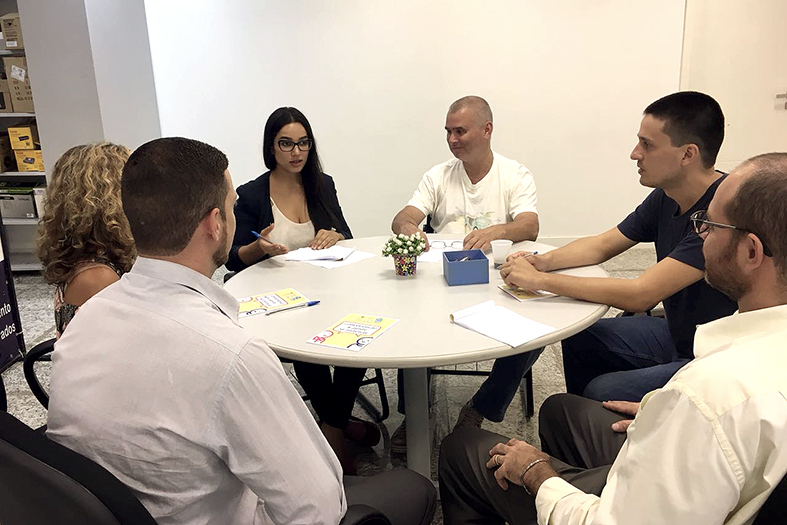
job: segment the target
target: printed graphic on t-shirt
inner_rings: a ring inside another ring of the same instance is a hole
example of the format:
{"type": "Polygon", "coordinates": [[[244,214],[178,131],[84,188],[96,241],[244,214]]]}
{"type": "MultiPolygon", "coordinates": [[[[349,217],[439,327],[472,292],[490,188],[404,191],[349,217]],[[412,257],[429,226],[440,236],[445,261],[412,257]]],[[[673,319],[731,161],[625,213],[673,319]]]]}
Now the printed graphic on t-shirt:
{"type": "Polygon", "coordinates": [[[478,215],[465,215],[465,231],[468,233],[474,230],[478,230],[487,228],[500,222],[494,217],[494,212],[485,212],[478,215]]]}
{"type": "Polygon", "coordinates": [[[463,209],[456,207],[452,215],[453,218],[440,230],[440,233],[458,233],[462,231],[466,234],[476,230],[484,229],[496,224],[500,224],[500,222],[495,216],[495,212],[491,211],[481,213],[477,215],[465,214],[463,209]]]}

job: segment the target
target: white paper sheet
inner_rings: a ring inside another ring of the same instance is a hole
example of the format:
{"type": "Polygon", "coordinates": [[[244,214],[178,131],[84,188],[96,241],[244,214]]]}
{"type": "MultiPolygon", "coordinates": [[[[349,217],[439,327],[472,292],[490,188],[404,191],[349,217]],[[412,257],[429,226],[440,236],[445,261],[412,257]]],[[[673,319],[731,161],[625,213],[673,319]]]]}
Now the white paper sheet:
{"type": "Polygon", "coordinates": [[[454,240],[446,240],[445,242],[448,247],[444,248],[436,248],[430,245],[429,251],[425,252],[418,256],[418,262],[436,262],[441,263],[443,259],[442,256],[444,252],[451,251],[458,251],[463,250],[461,246],[452,248],[451,243],[455,241],[461,241],[461,239],[456,239],[454,240]]]}
{"type": "Polygon", "coordinates": [[[511,346],[516,347],[556,330],[553,327],[531,320],[504,307],[495,304],[494,300],[490,300],[483,303],[478,304],[450,314],[450,318],[454,323],[511,346]]]}
{"type": "Polygon", "coordinates": [[[321,267],[331,269],[358,262],[368,258],[374,257],[373,253],[358,251],[354,251],[353,253],[343,260],[339,261],[328,261],[324,260],[314,261],[303,261],[310,264],[321,267]]]}
{"type": "Polygon", "coordinates": [[[320,250],[314,250],[308,247],[298,249],[287,253],[284,258],[288,261],[300,261],[304,262],[315,261],[340,261],[346,259],[355,251],[355,247],[346,247],[335,245],[328,248],[320,250]]]}

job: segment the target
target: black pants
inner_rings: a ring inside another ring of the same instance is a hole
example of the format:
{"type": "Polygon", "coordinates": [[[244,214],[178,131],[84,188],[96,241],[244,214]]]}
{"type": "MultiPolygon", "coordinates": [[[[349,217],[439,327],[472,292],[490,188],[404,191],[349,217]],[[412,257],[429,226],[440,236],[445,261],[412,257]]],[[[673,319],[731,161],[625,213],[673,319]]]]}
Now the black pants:
{"type": "MultiPolygon", "coordinates": [[[[439,460],[440,495],[445,523],[501,524],[505,522],[512,524],[535,524],[537,518],[534,499],[520,487],[512,485],[505,492],[498,486],[492,471],[484,466],[489,459],[489,451],[496,443],[506,443],[508,438],[476,428],[463,427],[450,434],[442,443],[439,460]]],[[[585,492],[599,495],[605,484],[608,472],[625,439],[625,434],[612,432],[610,424],[621,419],[620,415],[603,408],[599,402],[567,394],[559,394],[546,399],[538,415],[542,450],[551,455],[550,463],[559,476],[585,492]]]]}
{"type": "Polygon", "coordinates": [[[431,523],[436,509],[436,491],[432,482],[414,471],[403,469],[395,469],[368,477],[344,476],[344,486],[348,505],[357,504],[365,504],[378,510],[386,516],[393,525],[427,525],[431,523]]]}
{"type": "Polygon", "coordinates": [[[293,361],[294,369],[299,382],[303,388],[320,420],[330,426],[342,429],[347,427],[361,382],[366,372],[366,368],[357,368],[335,367],[332,379],[329,366],[293,361]]]}

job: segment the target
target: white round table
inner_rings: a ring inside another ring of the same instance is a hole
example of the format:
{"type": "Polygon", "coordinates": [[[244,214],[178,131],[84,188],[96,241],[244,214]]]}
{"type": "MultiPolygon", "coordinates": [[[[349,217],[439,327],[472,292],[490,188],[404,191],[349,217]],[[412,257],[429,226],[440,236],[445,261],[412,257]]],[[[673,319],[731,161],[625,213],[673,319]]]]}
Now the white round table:
{"type": "MultiPolygon", "coordinates": [[[[407,447],[408,467],[429,478],[430,452],[426,367],[466,363],[513,355],[545,346],[574,334],[589,326],[605,314],[609,307],[563,297],[541,298],[520,303],[496,287],[503,282],[490,260],[489,283],[449,287],[443,276],[441,263],[418,262],[416,275],[407,277],[395,276],[393,259],[379,255],[387,236],[345,240],[339,244],[375,254],[374,257],[334,269],[327,269],[302,262],[282,261],[283,257],[263,261],[242,271],[226,283],[225,289],[238,298],[292,287],[311,300],[321,300],[319,305],[267,316],[263,314],[241,318],[241,325],[262,338],[281,357],[308,362],[353,367],[405,369],[405,405],[407,416],[407,447]],[[514,348],[452,323],[448,314],[490,299],[524,316],[556,328],[554,332],[514,348]],[[306,341],[349,313],[365,314],[400,319],[397,323],[367,346],[358,351],[315,345],[306,341]]],[[[572,275],[606,278],[606,272],[597,265],[562,271],[572,275]]],[[[550,246],[533,242],[514,244],[513,250],[548,251],[550,246]]],[[[430,239],[456,239],[460,237],[447,235],[429,235],[430,239]]]]}

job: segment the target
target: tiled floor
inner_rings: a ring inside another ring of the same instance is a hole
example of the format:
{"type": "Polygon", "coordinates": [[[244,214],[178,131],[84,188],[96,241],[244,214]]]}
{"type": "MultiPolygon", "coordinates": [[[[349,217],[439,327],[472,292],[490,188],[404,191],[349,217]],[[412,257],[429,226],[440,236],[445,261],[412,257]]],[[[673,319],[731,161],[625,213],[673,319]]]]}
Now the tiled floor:
{"type": "MultiPolygon", "coordinates": [[[[52,309],[52,288],[46,285],[38,274],[16,275],[14,279],[27,348],[54,336],[52,309]]],[[[433,442],[436,446],[451,429],[463,404],[471,397],[483,380],[479,377],[437,375],[432,382],[433,405],[431,418],[433,442]]],[[[388,401],[393,411],[382,427],[383,439],[377,447],[357,450],[357,467],[362,476],[382,470],[406,465],[406,458],[390,453],[390,436],[402,420],[395,409],[397,402],[395,370],[384,370],[388,401]]],[[[3,373],[9,404],[9,412],[31,426],[36,427],[45,423],[46,412],[32,395],[23,376],[20,363],[3,373]]],[[[565,390],[559,342],[548,347],[534,366],[534,393],[536,412],[547,396],[565,390]]],[[[524,439],[538,446],[537,417],[525,418],[521,399],[518,395],[511,404],[504,420],[500,423],[484,422],[484,428],[508,436],[524,439]]],[[[612,277],[633,278],[656,262],[653,246],[638,246],[602,265],[612,277]]],[[[49,363],[41,363],[38,370],[43,383],[48,382],[49,363]]],[[[364,387],[369,399],[379,407],[376,387],[364,387]]],[[[488,370],[491,362],[460,366],[488,370]]],[[[437,480],[435,469],[437,449],[435,445],[432,460],[432,479],[437,480]]],[[[357,404],[355,412],[358,417],[367,417],[357,404]]],[[[434,523],[441,524],[442,518],[439,508],[434,523]]],[[[214,277],[219,283],[223,274],[221,269],[214,277]]],[[[610,310],[608,316],[616,315],[617,311],[610,310]]]]}

